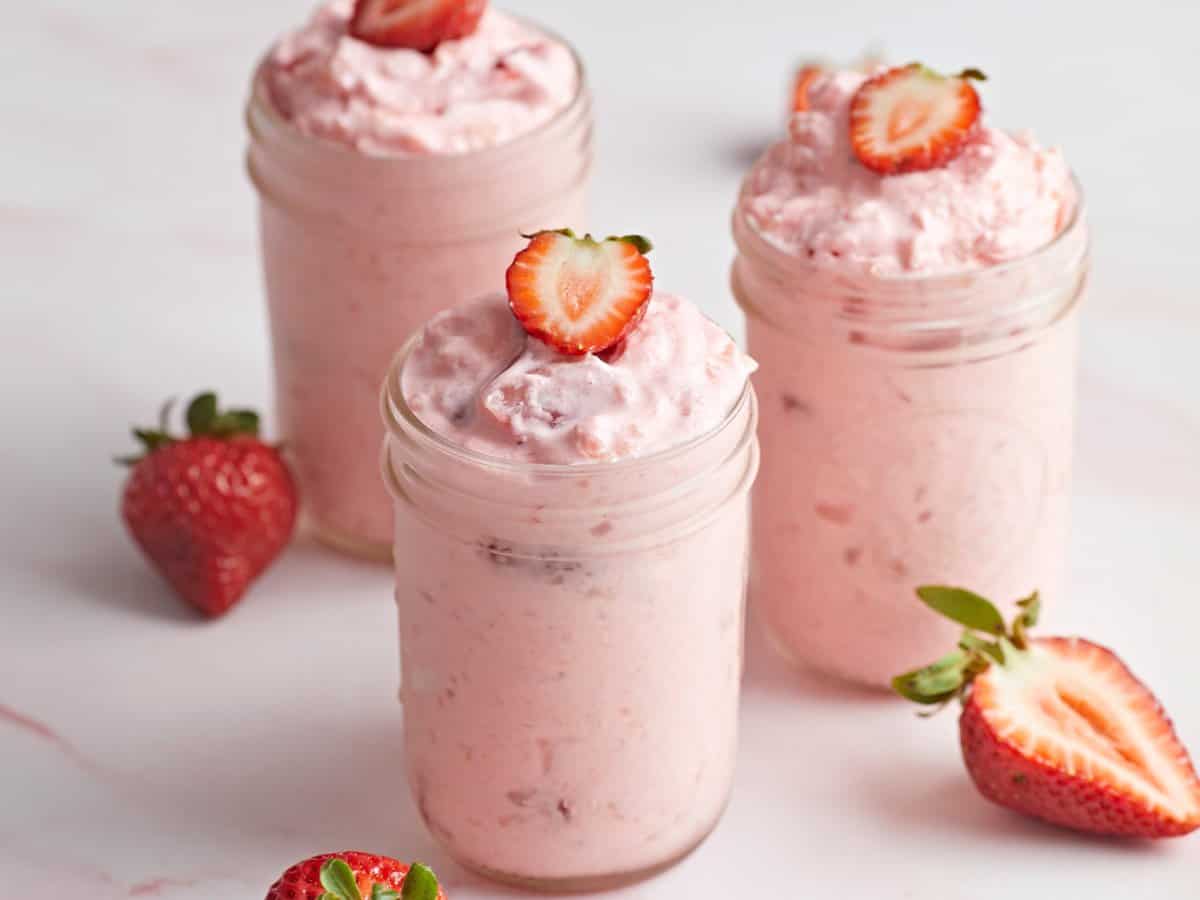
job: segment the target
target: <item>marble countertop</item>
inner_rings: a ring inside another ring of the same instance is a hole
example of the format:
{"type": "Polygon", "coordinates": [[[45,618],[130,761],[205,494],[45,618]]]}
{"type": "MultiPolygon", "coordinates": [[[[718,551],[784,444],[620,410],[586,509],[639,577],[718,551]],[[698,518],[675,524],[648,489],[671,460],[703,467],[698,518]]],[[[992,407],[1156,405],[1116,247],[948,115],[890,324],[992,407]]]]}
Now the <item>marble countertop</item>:
{"type": "MultiPolygon", "coordinates": [[[[200,623],[171,597],[128,541],[115,514],[128,424],[152,414],[163,397],[211,384],[233,401],[268,403],[267,343],[256,254],[252,195],[243,173],[241,107],[252,62],[278,28],[304,14],[306,0],[159,4],[54,0],[9,9],[8,75],[0,85],[0,331],[5,341],[0,527],[0,880],[50,896],[224,900],[260,897],[285,865],[319,851],[359,847],[426,859],[442,872],[455,900],[518,896],[464,874],[437,850],[416,819],[401,773],[393,613],[387,569],[342,560],[302,537],[228,619],[200,623]]],[[[1066,149],[1089,195],[1096,265],[1084,326],[1070,608],[1049,610],[1047,626],[1113,644],[1164,700],[1185,740],[1200,752],[1200,562],[1200,256],[1193,61],[1200,14],[1193,5],[1141,2],[1136,11],[1087,3],[910,6],[855,0],[825,6],[751,0],[714,9],[675,0],[575,4],[514,0],[513,7],[572,36],[586,57],[597,100],[599,160],[594,220],[606,231],[654,236],[658,283],[699,300],[718,321],[741,333],[727,286],[728,214],[739,174],[779,125],[785,68],[802,56],[852,57],[871,45],[901,60],[917,55],[946,68],[977,64],[992,75],[983,96],[996,122],[1028,125],[1066,149]]],[[[881,898],[1197,897],[1200,837],[1153,845],[1084,839],[1024,821],[977,798],[960,768],[952,714],[920,723],[904,705],[788,670],[750,636],[739,775],[728,815],[703,849],[665,876],[611,896],[643,900],[743,897],[881,898]]]]}

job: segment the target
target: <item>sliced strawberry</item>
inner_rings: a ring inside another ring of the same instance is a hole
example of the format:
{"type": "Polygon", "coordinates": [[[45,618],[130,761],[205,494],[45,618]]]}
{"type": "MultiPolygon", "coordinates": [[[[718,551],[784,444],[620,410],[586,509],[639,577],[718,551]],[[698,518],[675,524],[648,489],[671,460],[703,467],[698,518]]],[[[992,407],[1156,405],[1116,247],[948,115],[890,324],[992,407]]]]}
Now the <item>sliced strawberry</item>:
{"type": "Polygon", "coordinates": [[[893,174],[930,169],[944,165],[959,154],[978,122],[981,109],[979,97],[969,80],[982,80],[986,77],[976,69],[968,69],[953,77],[940,75],[917,62],[904,66],[890,69],[867,80],[852,98],[850,110],[850,132],[853,151],[863,165],[882,174],[893,174]]]}
{"type": "Polygon", "coordinates": [[[352,36],[377,46],[412,49],[424,52],[431,52],[443,41],[461,38],[475,32],[487,4],[487,0],[357,0],[350,23],[350,32],[352,36]]]}
{"type": "Polygon", "coordinates": [[[808,92],[814,81],[826,71],[825,67],[818,64],[809,63],[800,67],[793,78],[791,100],[791,109],[792,113],[807,111],[809,107],[808,92]]]}
{"type": "Polygon", "coordinates": [[[506,274],[510,307],[526,331],[563,353],[575,355],[600,352],[615,345],[640,321],[651,294],[653,278],[646,256],[652,246],[645,238],[634,235],[595,240],[590,234],[579,239],[571,230],[541,231],[531,236],[529,245],[516,255],[506,274]]]}
{"type": "Polygon", "coordinates": [[[998,611],[987,600],[957,588],[925,587],[917,592],[929,606],[968,628],[957,650],[930,666],[898,677],[893,684],[899,693],[920,703],[940,703],[957,696],[965,698],[960,723],[960,742],[966,768],[980,792],[989,800],[1030,816],[1076,830],[1116,836],[1156,838],[1183,835],[1200,827],[1200,779],[1158,700],[1110,650],[1079,638],[1028,639],[1025,630],[1037,621],[1037,594],[1021,602],[1022,611],[1007,631],[998,611]]]}

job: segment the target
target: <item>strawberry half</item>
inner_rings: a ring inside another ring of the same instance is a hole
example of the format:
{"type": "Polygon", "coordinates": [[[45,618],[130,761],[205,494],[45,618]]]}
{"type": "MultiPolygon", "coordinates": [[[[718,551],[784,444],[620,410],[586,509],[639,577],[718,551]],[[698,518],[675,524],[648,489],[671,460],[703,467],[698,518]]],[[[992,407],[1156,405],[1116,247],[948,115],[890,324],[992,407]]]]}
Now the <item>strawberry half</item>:
{"type": "Polygon", "coordinates": [[[882,72],[863,83],[852,99],[850,109],[850,133],[853,152],[863,165],[881,174],[893,174],[930,169],[944,165],[959,154],[978,122],[981,110],[980,99],[970,81],[987,78],[978,69],[968,69],[955,76],[943,76],[917,62],[882,72]]]}
{"type": "Polygon", "coordinates": [[[825,67],[818,64],[805,64],[798,69],[793,79],[791,98],[791,112],[802,112],[809,110],[808,91],[814,81],[826,71],[825,67]]]}
{"type": "Polygon", "coordinates": [[[596,240],[590,235],[579,238],[569,229],[533,233],[528,246],[516,255],[505,276],[511,310],[527,332],[564,353],[574,355],[600,352],[618,343],[640,320],[651,295],[653,276],[646,256],[652,245],[644,237],[633,235],[596,240]]]}
{"type": "Polygon", "coordinates": [[[942,704],[957,696],[963,700],[959,739],[967,770],[980,792],[989,800],[1035,818],[1079,831],[1126,837],[1160,838],[1186,834],[1200,827],[1200,782],[1187,752],[1157,699],[1110,650],[1080,638],[1028,638],[1026,630],[1036,623],[1040,606],[1036,593],[1020,602],[1021,611],[1009,630],[992,603],[964,589],[927,586],[917,592],[929,606],[967,628],[957,650],[931,665],[897,677],[892,685],[901,695],[920,703],[942,704]]]}
{"type": "Polygon", "coordinates": [[[410,866],[388,857],[354,851],[316,856],[290,867],[268,891],[265,900],[374,900],[445,900],[434,873],[424,865],[415,862],[410,866]]]}
{"type": "Polygon", "coordinates": [[[465,37],[475,31],[485,11],[487,0],[356,0],[349,28],[350,34],[354,37],[377,46],[412,49],[431,53],[441,42],[465,37]]]}
{"type": "Polygon", "coordinates": [[[223,614],[241,598],[251,582],[270,565],[290,539],[298,511],[297,491],[291,474],[278,449],[258,439],[258,414],[247,410],[219,411],[215,394],[203,392],[192,401],[185,413],[190,435],[177,439],[167,430],[168,407],[164,407],[157,430],[135,429],[133,433],[145,449],[145,455],[119,460],[132,466],[122,497],[122,514],[130,533],[151,562],[184,599],[211,618],[223,614]]]}

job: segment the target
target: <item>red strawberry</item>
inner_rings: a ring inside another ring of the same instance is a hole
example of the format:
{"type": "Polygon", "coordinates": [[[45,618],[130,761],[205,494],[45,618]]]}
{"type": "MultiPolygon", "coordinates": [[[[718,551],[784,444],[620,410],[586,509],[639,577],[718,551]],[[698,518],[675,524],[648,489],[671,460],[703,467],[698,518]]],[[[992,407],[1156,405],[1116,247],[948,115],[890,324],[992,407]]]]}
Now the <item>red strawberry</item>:
{"type": "Polygon", "coordinates": [[[802,66],[798,69],[793,79],[791,98],[791,112],[803,112],[809,109],[808,91],[814,81],[827,71],[824,66],[810,63],[802,66]]]}
{"type": "Polygon", "coordinates": [[[968,69],[953,77],[942,76],[917,62],[885,71],[867,80],[852,98],[850,109],[850,131],[853,151],[863,165],[884,175],[930,169],[944,165],[960,153],[978,121],[981,109],[979,97],[969,80],[985,80],[985,75],[976,69],[968,69]]]}
{"type": "Polygon", "coordinates": [[[618,343],[641,319],[651,294],[653,278],[646,256],[652,245],[644,237],[633,235],[595,240],[590,234],[578,239],[570,229],[534,233],[527,247],[516,255],[505,276],[511,310],[527,332],[565,353],[575,355],[600,352],[618,343]]]}
{"type": "Polygon", "coordinates": [[[465,37],[475,31],[485,11],[487,0],[356,0],[349,28],[351,36],[378,46],[412,49],[431,53],[441,42],[465,37]]]}
{"type": "Polygon", "coordinates": [[[1025,630],[1037,622],[1039,603],[1037,593],[1020,602],[1021,612],[1007,631],[997,608],[981,597],[958,588],[922,587],[917,592],[928,605],[967,628],[957,650],[928,667],[898,676],[892,683],[897,692],[919,703],[944,703],[956,696],[963,699],[959,739],[967,770],[980,792],[991,801],[1036,818],[1079,831],[1130,837],[1159,838],[1186,834],[1200,827],[1200,779],[1158,700],[1110,650],[1079,638],[1028,638],[1025,630]]]}
{"type": "Polygon", "coordinates": [[[123,461],[134,465],[124,488],[122,514],[129,531],[150,560],[183,598],[211,618],[222,614],[240,599],[250,583],[270,564],[288,542],[296,520],[298,501],[294,481],[277,448],[258,440],[258,415],[247,410],[219,411],[215,394],[203,393],[190,402],[186,415],[190,436],[178,440],[166,432],[167,407],[163,410],[159,430],[134,429],[134,435],[146,447],[146,455],[123,461]]]}
{"type": "Polygon", "coordinates": [[[446,900],[434,873],[422,864],[414,863],[410,866],[388,857],[353,851],[316,856],[290,867],[269,890],[264,900],[395,900],[446,900]]]}

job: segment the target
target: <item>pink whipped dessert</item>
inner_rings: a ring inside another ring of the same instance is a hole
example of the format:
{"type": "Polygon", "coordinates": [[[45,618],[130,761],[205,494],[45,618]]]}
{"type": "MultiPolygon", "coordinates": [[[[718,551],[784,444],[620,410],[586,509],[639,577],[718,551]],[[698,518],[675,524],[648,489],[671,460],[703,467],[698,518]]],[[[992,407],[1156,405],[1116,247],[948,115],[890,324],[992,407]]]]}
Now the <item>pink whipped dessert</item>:
{"type": "Polygon", "coordinates": [[[484,150],[533,131],[569,105],[579,89],[579,67],[572,51],[557,38],[489,7],[473,33],[461,39],[445,41],[429,52],[371,44],[348,33],[354,4],[349,0],[335,0],[317,10],[307,24],[281,38],[269,54],[263,73],[269,95],[279,114],[304,134],[341,143],[368,155],[453,154],[484,150]]]}
{"type": "Polygon", "coordinates": [[[616,348],[603,354],[564,355],[523,332],[502,296],[490,297],[436,316],[398,359],[386,382],[385,473],[396,501],[395,559],[402,656],[402,690],[410,784],[427,827],[459,861],[497,878],[554,889],[598,888],[652,873],[686,855],[713,829],[728,798],[734,765],[748,546],[748,491],[756,470],[755,403],[747,379],[755,364],[688,301],[655,293],[637,327],[616,348]]]}
{"type": "Polygon", "coordinates": [[[1016,598],[1039,588],[1059,605],[1065,553],[1072,440],[1077,306],[1087,277],[1087,234],[1074,181],[1059,152],[978,121],[963,133],[957,154],[937,166],[898,174],[881,174],[863,163],[854,144],[850,106],[869,74],[833,71],[811,81],[807,109],[792,116],[788,138],[771,147],[746,176],[733,223],[738,246],[732,285],[748,316],[749,348],[763,366],[754,379],[762,404],[763,471],[754,506],[753,600],[775,641],[788,655],[848,678],[880,684],[944,649],[952,628],[912,600],[915,585],[961,582],[992,596],[1016,598]]]}
{"type": "Polygon", "coordinates": [[[249,172],[259,192],[262,248],[274,351],[277,406],[309,515],[322,539],[355,553],[386,557],[390,547],[390,503],[379,483],[375,451],[382,436],[377,392],[394,350],[434,312],[499,287],[496,277],[522,243],[520,235],[550,223],[582,224],[591,158],[591,106],[578,61],[568,45],[534,26],[488,8],[470,35],[442,41],[430,52],[373,44],[351,34],[351,3],[335,0],[273,46],[255,75],[249,111],[249,172]]]}
{"type": "Polygon", "coordinates": [[[403,372],[403,394],[410,409],[430,428],[464,448],[487,456],[517,462],[568,465],[643,457],[689,441],[716,428],[734,406],[755,366],[722,329],[703,316],[692,303],[672,295],[656,292],[641,321],[615,353],[600,355],[567,356],[528,336],[509,311],[503,297],[494,296],[444,312],[428,323],[403,372]]]}

